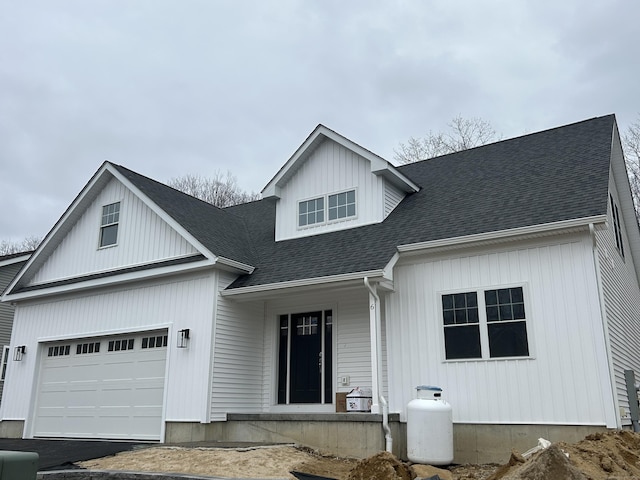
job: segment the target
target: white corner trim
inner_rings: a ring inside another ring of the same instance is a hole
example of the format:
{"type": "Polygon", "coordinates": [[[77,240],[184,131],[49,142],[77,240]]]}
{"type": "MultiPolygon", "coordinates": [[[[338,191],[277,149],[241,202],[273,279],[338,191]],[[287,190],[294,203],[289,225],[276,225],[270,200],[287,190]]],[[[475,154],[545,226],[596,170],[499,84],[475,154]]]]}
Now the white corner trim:
{"type": "Polygon", "coordinates": [[[515,237],[538,236],[578,230],[584,229],[588,229],[590,224],[604,224],[606,221],[606,215],[593,216],[550,223],[516,228],[457,237],[441,239],[410,244],[400,245],[397,248],[400,253],[409,253],[432,249],[454,248],[476,243],[491,243],[510,240],[515,237]]]}
{"type": "Polygon", "coordinates": [[[223,296],[234,296],[253,293],[258,293],[291,288],[311,286],[316,286],[333,283],[357,280],[361,280],[365,277],[376,278],[384,276],[382,270],[367,271],[343,274],[321,277],[311,278],[259,285],[223,290],[219,293],[223,296]]]}

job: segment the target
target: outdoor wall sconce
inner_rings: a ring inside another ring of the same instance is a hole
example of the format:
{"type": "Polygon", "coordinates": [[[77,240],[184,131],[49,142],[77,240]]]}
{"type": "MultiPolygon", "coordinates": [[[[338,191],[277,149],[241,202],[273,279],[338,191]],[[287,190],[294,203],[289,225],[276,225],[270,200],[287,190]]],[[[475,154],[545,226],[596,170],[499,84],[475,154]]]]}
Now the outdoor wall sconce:
{"type": "Polygon", "coordinates": [[[188,346],[189,341],[190,337],[190,329],[183,329],[178,331],[178,335],[177,346],[179,348],[187,348],[188,346]]]}
{"type": "Polygon", "coordinates": [[[26,352],[26,348],[25,344],[20,346],[16,346],[14,349],[14,361],[22,361],[23,356],[26,352]]]}

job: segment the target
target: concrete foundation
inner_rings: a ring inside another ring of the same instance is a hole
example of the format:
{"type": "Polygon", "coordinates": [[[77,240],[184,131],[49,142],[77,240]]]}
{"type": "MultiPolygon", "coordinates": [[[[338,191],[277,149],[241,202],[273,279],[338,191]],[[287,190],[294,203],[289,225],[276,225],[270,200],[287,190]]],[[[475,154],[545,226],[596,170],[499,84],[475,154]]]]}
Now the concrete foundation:
{"type": "Polygon", "coordinates": [[[0,422],[0,438],[23,438],[24,425],[26,423],[22,420],[5,420],[0,422]]]}
{"type": "MultiPolygon", "coordinates": [[[[326,454],[348,457],[364,458],[386,449],[381,415],[373,414],[337,413],[333,414],[229,414],[227,422],[217,422],[206,424],[167,422],[165,439],[166,443],[228,442],[293,443],[311,448],[326,454]]],[[[507,463],[512,449],[523,452],[537,445],[539,437],[553,442],[564,441],[572,443],[579,441],[590,433],[606,431],[606,427],[590,426],[555,425],[454,424],[454,463],[507,463]]],[[[398,414],[390,414],[389,423],[393,438],[393,454],[406,460],[406,423],[400,423],[398,414]]]]}

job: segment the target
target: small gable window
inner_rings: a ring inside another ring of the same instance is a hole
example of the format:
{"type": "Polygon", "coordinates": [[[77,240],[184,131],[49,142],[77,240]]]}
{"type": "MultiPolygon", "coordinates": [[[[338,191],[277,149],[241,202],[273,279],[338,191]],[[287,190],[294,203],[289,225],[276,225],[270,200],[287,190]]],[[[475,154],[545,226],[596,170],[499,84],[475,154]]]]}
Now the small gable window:
{"type": "Polygon", "coordinates": [[[325,219],[324,216],[324,197],[321,197],[313,199],[299,202],[298,207],[298,226],[302,227],[319,223],[323,223],[325,219]]]}
{"type": "Polygon", "coordinates": [[[349,191],[331,195],[328,196],[328,212],[330,221],[344,218],[354,216],[356,215],[356,209],[355,190],[351,190],[349,191]]]}
{"type": "Polygon", "coordinates": [[[104,247],[114,245],[117,243],[117,238],[119,218],[120,208],[120,202],[116,202],[102,207],[102,213],[100,233],[100,247],[104,247]]]}

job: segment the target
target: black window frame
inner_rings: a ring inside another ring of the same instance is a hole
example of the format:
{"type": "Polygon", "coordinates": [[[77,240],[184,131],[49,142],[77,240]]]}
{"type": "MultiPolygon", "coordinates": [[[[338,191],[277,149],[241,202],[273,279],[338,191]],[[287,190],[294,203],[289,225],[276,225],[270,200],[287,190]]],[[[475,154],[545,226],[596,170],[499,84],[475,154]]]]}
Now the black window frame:
{"type": "Polygon", "coordinates": [[[526,315],[531,312],[527,300],[527,289],[525,283],[505,286],[462,289],[458,291],[444,292],[439,293],[440,307],[440,320],[443,331],[443,356],[445,361],[491,360],[531,358],[530,318],[526,315]]]}

